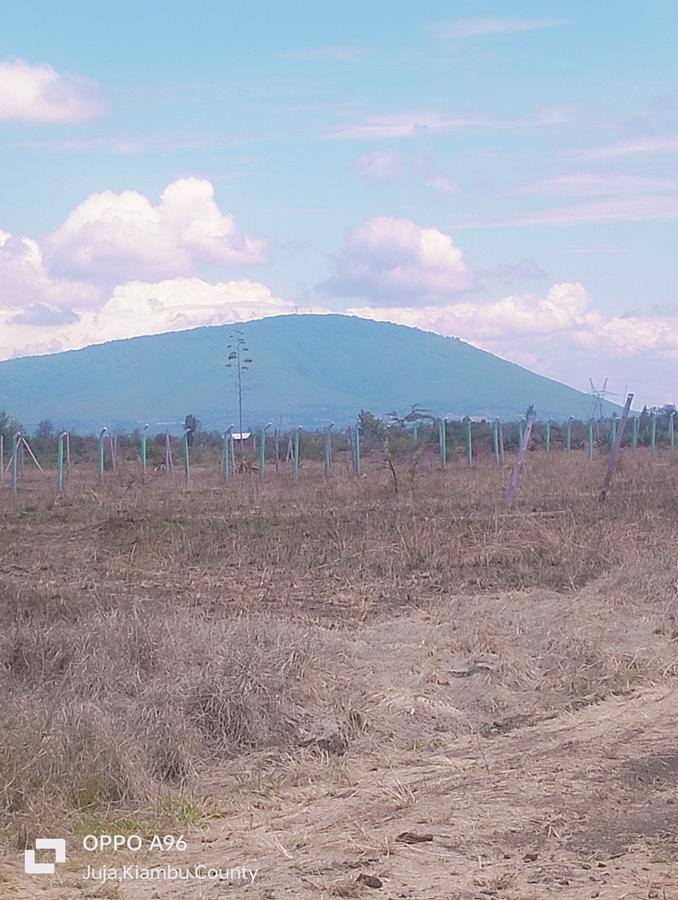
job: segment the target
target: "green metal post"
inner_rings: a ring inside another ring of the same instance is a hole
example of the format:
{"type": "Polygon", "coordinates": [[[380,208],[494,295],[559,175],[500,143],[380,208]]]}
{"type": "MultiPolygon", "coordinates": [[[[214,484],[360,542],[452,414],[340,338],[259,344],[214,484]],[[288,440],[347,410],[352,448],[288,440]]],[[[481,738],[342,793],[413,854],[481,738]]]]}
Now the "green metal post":
{"type": "Polygon", "coordinates": [[[103,483],[104,479],[105,463],[105,436],[108,428],[104,427],[100,431],[98,437],[98,450],[99,472],[99,482],[103,483]]]}
{"type": "Polygon", "coordinates": [[[519,447],[522,447],[524,434],[524,423],[523,419],[519,419],[519,447]]]}
{"type": "Polygon", "coordinates": [[[64,432],[59,435],[57,449],[57,495],[63,495],[64,491],[64,449],[65,441],[68,433],[64,432]]]}
{"type": "Polygon", "coordinates": [[[617,432],[617,420],[616,415],[613,414],[612,418],[611,429],[611,448],[615,444],[617,432]]]}
{"type": "Polygon", "coordinates": [[[439,449],[440,463],[443,470],[446,466],[447,459],[446,444],[446,419],[440,419],[438,424],[439,430],[439,449]]]}
{"type": "Polygon", "coordinates": [[[566,448],[568,455],[571,451],[571,445],[572,427],[572,416],[568,420],[566,430],[566,448]]]}
{"type": "Polygon", "coordinates": [[[357,475],[361,475],[361,458],[360,435],[360,425],[357,423],[354,434],[354,468],[357,475]]]}
{"type": "Polygon", "coordinates": [[[13,493],[16,494],[18,489],[19,453],[20,441],[22,436],[21,432],[16,432],[12,438],[11,476],[11,488],[13,493]]]}
{"type": "Polygon", "coordinates": [[[547,420],[545,428],[546,428],[546,452],[550,454],[551,448],[551,420],[547,420]]]}
{"type": "Polygon", "coordinates": [[[264,476],[266,459],[265,451],[266,445],[266,433],[268,429],[272,427],[272,423],[268,423],[260,432],[259,447],[259,465],[260,477],[263,481],[264,476]]]}
{"type": "Polygon", "coordinates": [[[298,426],[294,433],[293,452],[293,473],[295,478],[299,476],[300,462],[300,433],[303,427],[298,426]]]}
{"type": "Polygon", "coordinates": [[[141,437],[141,454],[142,472],[145,477],[147,470],[147,429],[149,428],[149,424],[147,422],[142,430],[141,437]]]}
{"type": "Polygon", "coordinates": [[[472,423],[470,419],[467,423],[467,456],[468,466],[472,468],[473,462],[473,444],[472,427],[472,423]]]}
{"type": "Polygon", "coordinates": [[[418,447],[418,423],[415,422],[412,432],[413,443],[414,447],[418,447]]]}
{"type": "Polygon", "coordinates": [[[589,459],[593,459],[594,437],[594,425],[593,420],[590,420],[588,427],[588,443],[589,459]]]}
{"type": "Polygon", "coordinates": [[[638,447],[639,429],[639,418],[637,415],[633,417],[632,424],[632,446],[634,449],[638,447]]]}
{"type": "Polygon", "coordinates": [[[331,432],[335,423],[331,422],[326,428],[324,436],[324,468],[326,477],[330,477],[332,462],[332,453],[331,432]]]}
{"type": "Polygon", "coordinates": [[[493,423],[493,444],[495,459],[497,466],[499,466],[501,461],[500,453],[499,434],[499,420],[495,420],[493,423]]]}
{"type": "Polygon", "coordinates": [[[184,451],[184,458],[185,480],[188,484],[190,480],[190,446],[189,441],[190,431],[185,430],[183,439],[184,451]]]}
{"type": "Polygon", "coordinates": [[[233,427],[232,424],[227,431],[223,435],[222,458],[222,476],[224,481],[228,481],[230,476],[230,465],[229,452],[231,447],[233,427]]]}
{"type": "Polygon", "coordinates": [[[651,452],[653,456],[656,452],[656,436],[657,432],[656,423],[656,413],[653,411],[651,415],[651,452]]]}
{"type": "Polygon", "coordinates": [[[669,444],[671,448],[675,448],[675,430],[674,421],[675,411],[672,411],[669,416],[668,428],[669,440],[669,444]]]}

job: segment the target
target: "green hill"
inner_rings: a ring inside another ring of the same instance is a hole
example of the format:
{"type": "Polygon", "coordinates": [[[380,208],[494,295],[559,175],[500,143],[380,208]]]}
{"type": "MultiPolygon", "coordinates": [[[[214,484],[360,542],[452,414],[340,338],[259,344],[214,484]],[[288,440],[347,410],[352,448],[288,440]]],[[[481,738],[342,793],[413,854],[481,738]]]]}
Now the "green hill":
{"type": "MultiPolygon", "coordinates": [[[[533,402],[540,418],[587,417],[592,400],[585,394],[460,341],[408,327],[339,315],[299,315],[268,318],[241,324],[254,363],[245,376],[244,418],[248,428],[269,421],[283,425],[321,426],[333,419],[339,426],[354,420],[361,407],[380,414],[394,409],[404,412],[416,403],[438,415],[516,417],[533,402]]],[[[205,428],[223,429],[235,420],[236,398],[233,370],[223,368],[234,326],[223,325],[115,341],[78,350],[0,362],[0,404],[29,429],[44,417],[73,430],[91,430],[101,426],[129,428],[148,421],[153,426],[181,420],[188,412],[196,414],[205,428]]]]}

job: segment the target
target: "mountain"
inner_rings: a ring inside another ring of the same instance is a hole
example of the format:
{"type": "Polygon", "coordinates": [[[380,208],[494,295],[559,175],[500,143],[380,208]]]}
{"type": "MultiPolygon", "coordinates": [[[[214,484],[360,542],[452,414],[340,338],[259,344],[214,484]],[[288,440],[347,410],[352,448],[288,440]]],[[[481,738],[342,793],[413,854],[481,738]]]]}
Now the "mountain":
{"type": "Polygon", "coordinates": [[[267,318],[236,325],[213,326],[115,341],[78,350],[0,362],[0,406],[31,429],[43,418],[75,431],[90,431],[102,426],[131,428],[147,422],[161,432],[169,422],[178,423],[188,413],[196,414],[205,429],[222,429],[237,420],[234,369],[224,369],[228,346],[235,326],[243,332],[254,364],[244,375],[244,423],[248,428],[271,421],[277,425],[319,427],[332,420],[341,426],[353,421],[362,407],[378,414],[394,410],[405,412],[416,403],[438,415],[517,417],[533,403],[540,418],[588,417],[592,405],[590,396],[504,360],[461,341],[413,328],[341,315],[292,315],[267,318]]]}

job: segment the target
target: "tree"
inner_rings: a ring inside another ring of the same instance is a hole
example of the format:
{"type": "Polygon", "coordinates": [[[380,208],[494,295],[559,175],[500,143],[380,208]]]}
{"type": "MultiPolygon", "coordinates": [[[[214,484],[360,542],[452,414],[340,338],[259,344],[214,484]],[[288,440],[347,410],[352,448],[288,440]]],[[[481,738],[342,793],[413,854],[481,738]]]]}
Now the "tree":
{"type": "MultiPolygon", "coordinates": [[[[238,404],[238,414],[239,434],[243,435],[243,376],[250,368],[254,361],[249,355],[250,351],[246,344],[244,334],[240,329],[236,329],[231,336],[231,341],[227,348],[229,350],[225,367],[235,369],[238,404]]],[[[244,452],[244,443],[241,436],[240,443],[240,455],[242,463],[244,452]]]]}
{"type": "Polygon", "coordinates": [[[22,431],[22,425],[3,409],[0,412],[0,434],[2,434],[6,443],[10,441],[13,435],[18,431],[22,431]]]}
{"type": "Polygon", "coordinates": [[[51,440],[55,435],[55,427],[50,419],[44,419],[39,422],[33,436],[39,441],[44,442],[51,440]]]}
{"type": "Polygon", "coordinates": [[[186,433],[189,446],[192,446],[195,433],[199,430],[199,421],[192,413],[185,416],[184,425],[184,429],[186,433]]]}

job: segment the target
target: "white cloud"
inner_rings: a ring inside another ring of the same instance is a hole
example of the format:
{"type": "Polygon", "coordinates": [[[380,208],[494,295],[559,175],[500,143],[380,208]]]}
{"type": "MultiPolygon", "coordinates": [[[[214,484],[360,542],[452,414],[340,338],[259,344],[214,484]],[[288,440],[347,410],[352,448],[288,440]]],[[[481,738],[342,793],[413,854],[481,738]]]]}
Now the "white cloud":
{"type": "Polygon", "coordinates": [[[152,283],[137,281],[117,286],[107,302],[98,310],[84,310],[69,321],[49,323],[42,320],[34,324],[22,309],[0,306],[0,359],[30,353],[44,353],[76,348],[115,339],[186,329],[202,325],[212,325],[251,320],[273,315],[290,314],[295,311],[294,304],[274,296],[268,287],[260,283],[244,280],[219,283],[211,283],[195,278],[179,278],[152,283]]]}
{"type": "Polygon", "coordinates": [[[434,28],[439,36],[445,38],[461,38],[500,34],[528,32],[561,26],[566,24],[565,20],[554,18],[511,18],[492,16],[466,18],[437,23],[434,28]]]}
{"type": "Polygon", "coordinates": [[[647,194],[654,192],[678,191],[678,178],[654,176],[643,176],[608,173],[580,173],[569,175],[562,175],[541,179],[522,186],[514,192],[518,194],[574,196],[611,196],[647,194]]]}
{"type": "Polygon", "coordinates": [[[582,158],[596,160],[605,160],[632,156],[647,155],[665,152],[673,153],[678,152],[678,136],[665,136],[663,137],[652,137],[621,141],[613,144],[587,150],[578,155],[582,158]]]}
{"type": "Polygon", "coordinates": [[[91,195],[73,210],[51,238],[49,244],[51,262],[56,271],[86,276],[110,282],[142,277],[151,278],[193,275],[204,265],[222,265],[261,262],[265,256],[265,242],[242,234],[237,230],[232,216],[222,213],[214,199],[214,188],[209,181],[196,178],[183,178],[172,183],[163,191],[159,205],[155,205],[145,196],[134,191],[125,191],[119,194],[109,191],[91,195]]]}
{"type": "Polygon", "coordinates": [[[501,223],[492,223],[490,227],[544,225],[600,224],[615,222],[669,221],[678,221],[678,196],[663,195],[639,195],[631,194],[627,196],[618,196],[535,211],[501,223]]]}
{"type": "Polygon", "coordinates": [[[40,248],[37,242],[31,238],[13,235],[4,231],[0,231],[0,306],[18,309],[26,307],[70,308],[74,306],[86,306],[100,302],[101,296],[97,288],[92,285],[51,276],[45,266],[40,248]]]}
{"type": "Polygon", "coordinates": [[[512,294],[492,302],[433,304],[416,308],[404,306],[378,307],[361,306],[349,309],[348,313],[376,320],[394,322],[459,337],[510,360],[583,388],[588,376],[597,372],[614,374],[620,386],[637,387],[651,403],[678,399],[678,378],[676,374],[678,355],[678,315],[644,316],[605,316],[595,309],[585,288],[580,283],[561,283],[553,286],[543,298],[530,294],[512,294]]]}
{"type": "Polygon", "coordinates": [[[374,181],[394,181],[402,177],[404,170],[404,161],[401,154],[391,151],[375,151],[359,156],[356,160],[356,165],[361,174],[374,181]]]}
{"type": "Polygon", "coordinates": [[[429,134],[434,134],[472,127],[487,126],[495,123],[490,118],[474,116],[452,116],[440,113],[434,110],[419,110],[410,112],[377,114],[363,117],[360,121],[342,127],[334,131],[330,136],[336,139],[376,139],[419,136],[429,134]]]}
{"type": "Polygon", "coordinates": [[[418,303],[434,298],[444,298],[473,287],[473,277],[464,260],[462,253],[450,236],[433,227],[422,227],[408,220],[385,217],[376,217],[365,222],[351,233],[346,247],[336,258],[336,275],[322,286],[325,292],[340,296],[359,296],[368,298],[374,302],[391,302],[394,297],[407,298],[418,303]]]}
{"type": "Polygon", "coordinates": [[[31,65],[21,60],[0,62],[0,121],[31,121],[47,123],[69,123],[82,121],[99,115],[103,110],[103,103],[95,86],[86,80],[58,73],[48,64],[31,65]]]}

